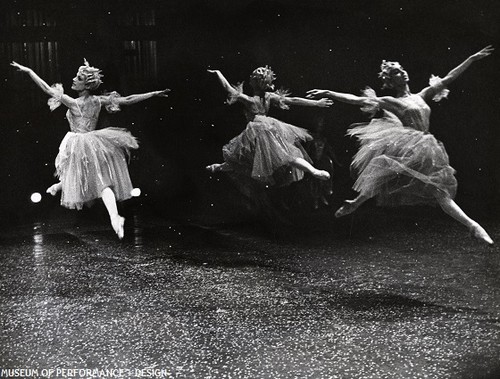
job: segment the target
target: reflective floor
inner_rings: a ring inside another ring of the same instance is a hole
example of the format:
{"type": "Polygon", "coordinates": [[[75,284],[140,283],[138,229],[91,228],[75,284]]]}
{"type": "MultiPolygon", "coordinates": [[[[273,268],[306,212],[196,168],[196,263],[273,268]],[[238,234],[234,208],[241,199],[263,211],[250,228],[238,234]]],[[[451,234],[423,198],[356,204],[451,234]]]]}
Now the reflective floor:
{"type": "MultiPolygon", "coordinates": [[[[500,248],[481,245],[465,234],[460,226],[447,219],[423,219],[416,223],[394,219],[388,224],[353,229],[359,219],[346,219],[347,227],[307,233],[273,234],[248,226],[215,225],[208,226],[187,222],[174,222],[137,215],[128,217],[125,240],[118,242],[106,222],[53,220],[4,229],[1,234],[0,325],[0,369],[33,369],[24,377],[40,377],[52,370],[52,377],[105,377],[105,370],[122,370],[119,377],[228,378],[496,378],[500,371],[500,248]]],[[[484,224],[495,240],[500,241],[500,224],[484,224]]]]}

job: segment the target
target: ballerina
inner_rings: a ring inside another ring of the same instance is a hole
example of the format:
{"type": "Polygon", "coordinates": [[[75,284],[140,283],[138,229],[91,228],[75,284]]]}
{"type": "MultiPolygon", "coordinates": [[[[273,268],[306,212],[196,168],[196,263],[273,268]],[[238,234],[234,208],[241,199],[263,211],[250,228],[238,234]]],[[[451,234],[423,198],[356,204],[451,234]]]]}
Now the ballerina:
{"type": "Polygon", "coordinates": [[[124,235],[124,218],[119,215],[116,202],[131,198],[132,185],[127,166],[127,157],[132,149],[138,149],[136,138],[126,129],[111,127],[95,130],[99,114],[103,105],[109,113],[120,111],[120,106],[137,103],[155,96],[166,97],[169,89],[122,97],[116,92],[104,95],[93,95],[92,92],[96,90],[102,82],[101,70],[91,66],[85,59],[73,80],[71,88],[78,93],[78,98],[73,98],[65,94],[61,83],[50,86],[30,68],[13,61],[10,65],[28,74],[38,87],[51,97],[48,101],[49,106],[52,111],[62,104],[69,108],[66,114],[71,129],[61,142],[55,162],[56,172],[59,182],[49,187],[46,192],[54,196],[61,190],[61,205],[70,209],[80,209],[93,200],[101,198],[108,212],[112,227],[120,240],[124,235]]]}
{"type": "Polygon", "coordinates": [[[346,200],[334,215],[340,218],[353,212],[368,199],[376,197],[379,205],[406,205],[438,203],[443,211],[467,227],[475,238],[491,245],[493,241],[484,229],[467,215],[453,200],[456,193],[457,183],[454,175],[455,171],[449,164],[448,156],[444,147],[429,131],[430,108],[427,103],[431,100],[438,101],[449,93],[446,87],[460,75],[473,63],[490,55],[494,50],[491,46],[487,47],[472,55],[442,78],[431,76],[430,85],[416,94],[410,92],[408,74],[398,62],[382,61],[380,76],[384,83],[383,87],[395,90],[396,96],[378,97],[372,89],[367,88],[361,96],[325,90],[315,89],[308,91],[307,98],[327,97],[350,104],[359,105],[363,111],[369,112],[373,116],[380,108],[384,113],[384,117],[372,120],[369,124],[357,124],[348,131],[348,135],[355,136],[360,140],[361,147],[353,158],[352,169],[359,175],[353,187],[360,194],[353,200],[346,200]]]}
{"type": "Polygon", "coordinates": [[[243,82],[237,86],[231,86],[219,70],[208,70],[208,72],[216,74],[223,87],[228,93],[228,105],[240,101],[243,105],[246,118],[248,123],[245,130],[223,147],[224,163],[211,164],[205,168],[211,172],[232,171],[254,179],[261,183],[269,185],[284,185],[303,179],[304,171],[322,180],[330,180],[330,174],[324,170],[319,170],[312,166],[311,161],[304,149],[300,145],[300,141],[307,141],[312,139],[311,135],[304,129],[280,121],[267,115],[270,107],[275,106],[285,109],[289,109],[289,105],[328,107],[334,102],[328,99],[313,100],[296,97],[288,97],[285,91],[274,91],[273,83],[275,76],[272,70],[268,66],[255,69],[250,77],[250,84],[253,90],[253,97],[243,93],[243,82]]]}

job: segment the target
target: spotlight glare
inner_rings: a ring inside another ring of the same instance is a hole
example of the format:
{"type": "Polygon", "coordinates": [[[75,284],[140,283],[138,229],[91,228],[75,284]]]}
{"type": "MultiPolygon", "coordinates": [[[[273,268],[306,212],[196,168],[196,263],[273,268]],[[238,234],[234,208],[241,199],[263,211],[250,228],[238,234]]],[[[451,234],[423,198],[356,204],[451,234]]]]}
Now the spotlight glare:
{"type": "Polygon", "coordinates": [[[133,188],[131,191],[131,195],[134,197],[139,197],[141,195],[141,191],[140,188],[133,188]]]}
{"type": "Polygon", "coordinates": [[[30,198],[33,203],[39,203],[41,201],[42,197],[40,193],[36,192],[32,194],[30,198]]]}

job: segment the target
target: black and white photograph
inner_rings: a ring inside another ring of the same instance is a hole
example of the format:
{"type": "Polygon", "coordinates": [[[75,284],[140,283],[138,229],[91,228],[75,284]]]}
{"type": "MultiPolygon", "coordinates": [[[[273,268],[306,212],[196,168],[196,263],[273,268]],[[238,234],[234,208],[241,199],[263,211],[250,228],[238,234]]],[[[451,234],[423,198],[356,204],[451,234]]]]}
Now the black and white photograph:
{"type": "Polygon", "coordinates": [[[500,377],[500,4],[495,0],[300,0],[0,0],[0,378],[353,379],[495,379],[500,377]]]}

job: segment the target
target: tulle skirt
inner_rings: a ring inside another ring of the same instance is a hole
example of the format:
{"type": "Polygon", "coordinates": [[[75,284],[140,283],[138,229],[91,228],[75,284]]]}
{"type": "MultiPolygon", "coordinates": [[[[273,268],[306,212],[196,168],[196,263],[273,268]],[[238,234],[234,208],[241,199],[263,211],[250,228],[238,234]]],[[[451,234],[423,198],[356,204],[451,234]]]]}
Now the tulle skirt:
{"type": "Polygon", "coordinates": [[[309,162],[312,162],[300,143],[302,141],[307,141],[312,139],[311,135],[306,130],[280,121],[271,117],[258,115],[248,123],[245,130],[223,147],[223,155],[225,161],[235,173],[245,175],[265,184],[282,186],[303,179],[304,172],[289,165],[292,161],[298,158],[302,158],[309,162]]]}
{"type": "Polygon", "coordinates": [[[138,148],[137,139],[124,129],[110,127],[104,129],[83,133],[68,132],[61,143],[55,163],[57,176],[62,184],[61,199],[61,205],[71,209],[81,209],[84,204],[101,197],[102,192],[107,186],[112,189],[118,202],[131,197],[132,184],[130,178],[127,165],[127,160],[130,149],[138,148]]]}
{"type": "Polygon", "coordinates": [[[457,182],[454,175],[455,171],[450,165],[448,156],[443,145],[431,134],[402,126],[400,122],[389,117],[372,120],[369,124],[360,124],[350,129],[347,134],[358,137],[361,145],[359,150],[354,157],[351,168],[358,177],[353,187],[359,193],[368,197],[376,197],[378,205],[389,206],[425,204],[435,205],[437,197],[447,197],[454,198],[457,187],[457,182]]]}

